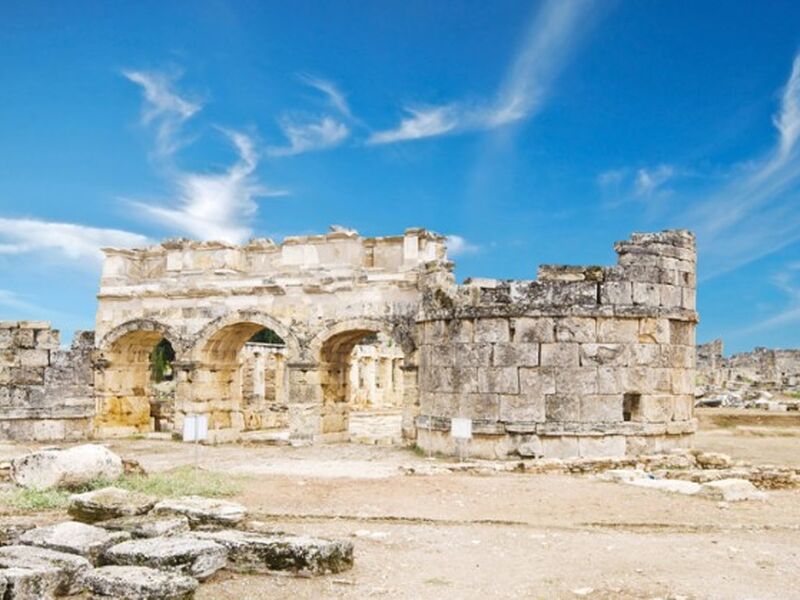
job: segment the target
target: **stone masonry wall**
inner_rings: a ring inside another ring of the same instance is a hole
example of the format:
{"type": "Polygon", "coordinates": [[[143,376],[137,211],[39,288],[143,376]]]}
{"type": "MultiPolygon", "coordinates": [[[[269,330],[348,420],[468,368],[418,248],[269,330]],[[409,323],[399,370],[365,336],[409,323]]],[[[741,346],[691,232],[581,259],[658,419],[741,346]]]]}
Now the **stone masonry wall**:
{"type": "Polygon", "coordinates": [[[631,240],[615,244],[619,263],[613,267],[542,266],[536,281],[473,280],[459,286],[439,272],[431,274],[423,299],[423,311],[420,321],[420,414],[417,420],[417,444],[423,448],[449,454],[456,452],[449,431],[451,417],[471,418],[474,436],[469,448],[470,455],[495,458],[515,455],[552,457],[613,456],[659,451],[688,444],[694,431],[693,404],[695,365],[695,240],[687,231],[667,231],[653,234],[634,234],[631,240]]]}
{"type": "Polygon", "coordinates": [[[53,441],[84,439],[90,435],[95,408],[91,356],[94,346],[93,332],[77,332],[70,349],[61,349],[59,332],[45,322],[19,321],[2,321],[0,325],[0,440],[53,441]]]}

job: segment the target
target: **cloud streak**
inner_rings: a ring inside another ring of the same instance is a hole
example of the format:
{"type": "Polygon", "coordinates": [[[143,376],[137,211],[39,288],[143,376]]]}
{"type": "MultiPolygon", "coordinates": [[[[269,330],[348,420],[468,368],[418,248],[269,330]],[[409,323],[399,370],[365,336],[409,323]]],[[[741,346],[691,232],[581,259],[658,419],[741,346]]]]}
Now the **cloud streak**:
{"type": "Polygon", "coordinates": [[[142,247],[151,243],[146,236],[122,230],[99,228],[69,223],[51,222],[33,219],[0,218],[0,254],[15,255],[43,252],[74,260],[85,260],[95,263],[101,262],[103,257],[100,249],[104,247],[142,247]]]}
{"type": "Polygon", "coordinates": [[[367,144],[386,144],[432,137],[461,132],[492,129],[529,118],[539,110],[553,82],[580,38],[581,26],[585,23],[590,2],[575,0],[547,0],[536,14],[527,31],[523,43],[509,69],[505,79],[492,101],[481,105],[455,102],[445,105],[426,107],[406,107],[405,112],[409,114],[394,128],[373,133],[367,140],[367,144]]]}
{"type": "Polygon", "coordinates": [[[783,89],[779,109],[772,119],[778,134],[775,144],[768,152],[752,161],[747,168],[735,173],[723,187],[711,193],[709,199],[696,204],[682,215],[681,224],[693,227],[697,232],[700,251],[705,265],[703,279],[714,277],[770,254],[800,239],[800,211],[796,210],[800,194],[800,160],[797,141],[800,136],[800,55],[795,56],[789,78],[783,89]]]}
{"type": "Polygon", "coordinates": [[[164,73],[152,71],[125,70],[121,71],[125,78],[141,87],[144,100],[141,119],[144,126],[154,126],[156,131],[156,154],[162,158],[174,154],[184,143],[178,139],[177,134],[184,123],[200,111],[202,106],[178,95],[174,90],[174,78],[164,73]]]}
{"type": "Polygon", "coordinates": [[[447,251],[449,256],[454,257],[478,253],[481,248],[477,245],[470,242],[460,235],[453,234],[446,236],[447,251]]]}
{"type": "Polygon", "coordinates": [[[280,124],[282,130],[289,143],[285,146],[273,146],[268,149],[268,155],[273,156],[289,156],[336,147],[349,136],[349,128],[343,123],[338,121],[331,117],[327,116],[316,121],[301,123],[294,122],[285,118],[280,124]]]}

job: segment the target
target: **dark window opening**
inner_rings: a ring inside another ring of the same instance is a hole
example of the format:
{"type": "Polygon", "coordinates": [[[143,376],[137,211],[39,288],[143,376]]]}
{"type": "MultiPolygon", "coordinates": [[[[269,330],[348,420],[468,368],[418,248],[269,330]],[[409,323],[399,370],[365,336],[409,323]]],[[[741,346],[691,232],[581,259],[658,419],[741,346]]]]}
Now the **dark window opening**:
{"type": "Polygon", "coordinates": [[[640,403],[641,395],[637,393],[628,393],[624,395],[623,402],[623,420],[627,422],[630,421],[638,421],[639,419],[640,403]]]}
{"type": "Polygon", "coordinates": [[[276,333],[272,329],[264,328],[253,335],[247,342],[277,345],[285,345],[284,340],[276,333]]]}
{"type": "Polygon", "coordinates": [[[175,359],[175,352],[172,346],[168,340],[162,338],[154,348],[150,356],[151,373],[152,379],[155,383],[160,383],[163,381],[172,381],[174,376],[173,367],[173,362],[175,359]]]}

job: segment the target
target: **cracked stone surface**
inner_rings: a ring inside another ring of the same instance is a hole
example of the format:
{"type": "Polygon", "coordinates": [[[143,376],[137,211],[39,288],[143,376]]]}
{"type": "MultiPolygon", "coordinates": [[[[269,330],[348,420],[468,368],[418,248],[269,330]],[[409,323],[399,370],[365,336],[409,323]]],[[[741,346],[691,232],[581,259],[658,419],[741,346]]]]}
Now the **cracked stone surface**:
{"type": "Polygon", "coordinates": [[[132,600],[189,600],[194,597],[195,592],[199,585],[197,580],[187,576],[146,567],[130,566],[104,566],[87,572],[83,575],[82,580],[86,588],[92,593],[94,598],[99,599],[108,598],[132,600]]]}
{"type": "Polygon", "coordinates": [[[66,595],[79,593],[83,589],[78,582],[79,575],[92,567],[87,559],[76,555],[33,546],[15,545],[0,547],[0,568],[8,569],[13,568],[48,572],[47,578],[54,577],[57,593],[66,595]]]}
{"type": "Polygon", "coordinates": [[[156,503],[156,499],[147,495],[114,487],[108,487],[79,494],[75,494],[70,497],[70,504],[68,512],[74,519],[87,523],[93,523],[121,517],[143,515],[150,511],[156,503]]]}
{"type": "Polygon", "coordinates": [[[336,573],[350,569],[353,565],[353,544],[349,541],[330,540],[305,536],[281,535],[267,535],[256,533],[232,530],[215,532],[196,532],[192,535],[199,539],[210,540],[226,547],[228,551],[228,567],[232,570],[240,572],[262,573],[273,571],[288,571],[316,575],[328,573],[336,573]]]}
{"type": "Polygon", "coordinates": [[[226,565],[228,551],[225,547],[210,540],[198,539],[194,537],[178,536],[131,540],[109,548],[103,556],[103,563],[108,564],[126,566],[144,566],[173,572],[194,577],[202,581],[210,577],[226,565]]]}
{"type": "Polygon", "coordinates": [[[96,563],[100,556],[107,548],[130,539],[130,533],[119,531],[111,532],[99,527],[73,521],[69,521],[30,530],[20,536],[20,543],[83,556],[93,563],[96,563]]]}
{"type": "Polygon", "coordinates": [[[138,516],[122,517],[97,523],[97,526],[114,531],[125,531],[129,533],[135,538],[149,538],[181,535],[190,532],[189,519],[183,515],[165,516],[158,516],[142,515],[138,516]]]}
{"type": "Polygon", "coordinates": [[[188,518],[192,529],[211,527],[234,527],[245,519],[247,511],[243,505],[233,502],[196,496],[186,496],[178,498],[163,500],[154,506],[152,513],[156,515],[183,515],[188,518]]]}

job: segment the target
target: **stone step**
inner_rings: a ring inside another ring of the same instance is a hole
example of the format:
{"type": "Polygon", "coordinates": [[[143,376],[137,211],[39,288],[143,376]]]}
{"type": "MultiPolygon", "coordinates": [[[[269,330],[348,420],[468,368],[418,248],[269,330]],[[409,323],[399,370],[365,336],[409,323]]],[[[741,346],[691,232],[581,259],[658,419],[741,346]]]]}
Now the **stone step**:
{"type": "Polygon", "coordinates": [[[197,580],[191,577],[157,570],[149,567],[125,566],[105,566],[87,571],[81,578],[85,586],[96,600],[107,599],[148,600],[192,600],[199,585],[197,580]]]}
{"type": "Polygon", "coordinates": [[[349,541],[337,541],[305,536],[281,535],[272,535],[233,530],[225,530],[214,532],[196,532],[191,535],[196,538],[215,542],[225,547],[228,551],[228,568],[233,571],[252,573],[265,573],[275,571],[289,571],[302,574],[315,575],[345,571],[353,567],[353,544],[349,541]]]}
{"type": "Polygon", "coordinates": [[[164,500],[155,505],[151,514],[160,516],[167,515],[184,515],[189,519],[190,525],[193,529],[209,527],[234,527],[245,519],[247,511],[243,505],[229,501],[193,496],[186,496],[178,498],[164,500]]]}
{"type": "Polygon", "coordinates": [[[148,567],[190,576],[202,581],[209,578],[219,570],[225,567],[228,553],[225,547],[213,541],[183,536],[131,540],[109,548],[103,555],[103,564],[148,567]]]}
{"type": "Polygon", "coordinates": [[[21,544],[29,545],[82,556],[95,564],[106,549],[127,540],[131,537],[129,533],[120,531],[111,532],[99,527],[73,521],[68,521],[52,525],[31,529],[20,536],[19,540],[21,544]]]}
{"type": "Polygon", "coordinates": [[[184,515],[162,516],[139,515],[119,518],[97,523],[97,526],[113,531],[126,531],[134,538],[149,538],[181,535],[190,532],[189,521],[184,515]]]}
{"type": "Polygon", "coordinates": [[[14,594],[4,596],[0,594],[1,598],[18,597],[25,597],[20,590],[33,589],[67,595],[80,593],[83,589],[79,581],[80,574],[92,568],[87,559],[76,555],[33,546],[13,545],[0,548],[0,576],[2,571],[11,569],[26,570],[38,573],[42,580],[41,586],[28,582],[24,573],[19,573],[13,584],[19,586],[19,590],[14,594]]]}
{"type": "Polygon", "coordinates": [[[70,496],[68,512],[75,519],[86,523],[90,523],[128,516],[143,515],[150,511],[156,503],[156,499],[147,495],[114,487],[109,487],[70,496]]]}

